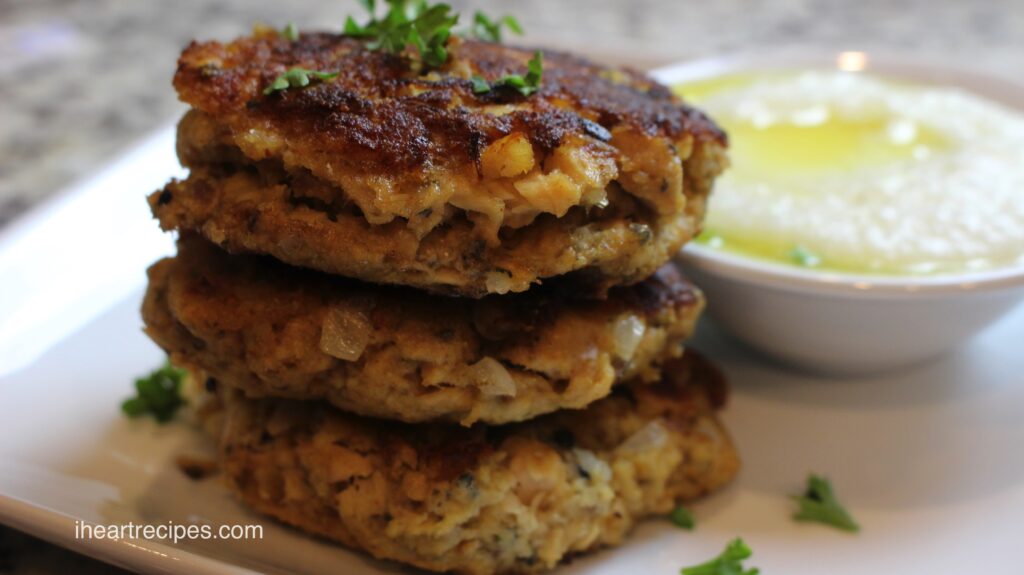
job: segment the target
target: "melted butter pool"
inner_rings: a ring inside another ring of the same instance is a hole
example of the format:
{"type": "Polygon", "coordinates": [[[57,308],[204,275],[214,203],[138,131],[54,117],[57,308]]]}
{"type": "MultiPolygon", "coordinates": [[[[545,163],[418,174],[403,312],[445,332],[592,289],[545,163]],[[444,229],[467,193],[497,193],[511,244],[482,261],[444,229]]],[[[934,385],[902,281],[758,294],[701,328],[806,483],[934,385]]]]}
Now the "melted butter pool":
{"type": "Polygon", "coordinates": [[[729,134],[732,166],[721,178],[712,197],[705,232],[697,241],[712,247],[791,264],[854,273],[909,274],[951,273],[1020,264],[1024,250],[1024,118],[1018,113],[961,91],[899,83],[864,74],[832,71],[797,71],[724,76],[677,87],[686,100],[705,109],[729,134]]]}

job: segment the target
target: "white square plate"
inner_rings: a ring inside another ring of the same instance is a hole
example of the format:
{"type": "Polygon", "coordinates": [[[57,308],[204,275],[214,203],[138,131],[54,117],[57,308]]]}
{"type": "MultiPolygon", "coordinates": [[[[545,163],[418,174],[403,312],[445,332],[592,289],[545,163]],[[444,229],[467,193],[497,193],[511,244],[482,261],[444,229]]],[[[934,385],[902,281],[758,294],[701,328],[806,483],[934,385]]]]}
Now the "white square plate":
{"type": "MultiPolygon", "coordinates": [[[[302,535],[245,511],[213,480],[192,482],[172,462],[177,455],[202,453],[211,447],[188,425],[125,420],[118,403],[131,392],[131,380],[162,362],[162,353],[142,334],[138,310],[146,265],[174,248],[150,218],[142,195],[180,172],[173,155],[173,130],[169,127],[108,169],[0,234],[0,498],[0,521],[93,556],[139,571],[204,573],[291,572],[383,573],[402,569],[302,535]],[[103,524],[148,523],[264,524],[262,541],[112,541],[75,539],[75,521],[103,524]]],[[[1019,310],[950,356],[911,371],[869,379],[829,381],[788,372],[756,358],[706,324],[693,345],[723,365],[735,392],[724,417],[744,456],[745,468],[733,486],[693,506],[699,525],[694,532],[679,531],[665,521],[649,520],[624,547],[594,554],[561,569],[562,573],[672,573],[717,554],[731,537],[742,536],[755,551],[750,563],[767,575],[902,573],[1022,573],[1019,548],[1024,538],[1024,308],[1019,310]],[[858,536],[789,520],[794,506],[787,496],[799,491],[809,470],[826,474],[864,529],[858,536]]]]}

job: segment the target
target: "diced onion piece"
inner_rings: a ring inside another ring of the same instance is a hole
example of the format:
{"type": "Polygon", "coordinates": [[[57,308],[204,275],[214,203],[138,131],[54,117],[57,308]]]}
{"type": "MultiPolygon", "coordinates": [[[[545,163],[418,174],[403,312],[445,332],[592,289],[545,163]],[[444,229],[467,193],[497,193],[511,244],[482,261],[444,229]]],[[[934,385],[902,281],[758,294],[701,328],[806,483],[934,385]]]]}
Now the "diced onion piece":
{"type": "Polygon", "coordinates": [[[320,349],[327,354],[339,359],[347,361],[355,361],[360,358],[372,334],[372,326],[366,313],[354,307],[344,306],[334,306],[326,313],[322,329],[320,343],[320,349]]]}
{"type": "Polygon", "coordinates": [[[546,171],[558,171],[564,173],[588,191],[592,190],[604,192],[608,184],[619,173],[613,149],[604,145],[563,145],[555,149],[547,159],[544,166],[546,171]]]}
{"type": "Polygon", "coordinates": [[[585,204],[588,206],[592,206],[599,210],[603,210],[611,204],[608,200],[608,194],[602,189],[599,194],[596,192],[588,193],[585,199],[585,204]]]}
{"type": "Polygon", "coordinates": [[[668,439],[668,432],[663,424],[659,421],[652,421],[631,435],[618,446],[617,450],[623,453],[630,454],[637,454],[658,449],[664,446],[668,439]]]}
{"type": "Polygon", "coordinates": [[[617,319],[613,328],[613,333],[615,352],[618,357],[629,361],[633,356],[640,343],[645,331],[645,324],[640,318],[632,314],[628,314],[617,319]]]}
{"type": "Polygon", "coordinates": [[[535,158],[533,148],[529,139],[523,133],[513,133],[494,142],[485,148],[481,155],[481,169],[484,177],[494,179],[520,176],[530,171],[535,166],[535,158]]]}
{"type": "Polygon", "coordinates": [[[547,174],[536,172],[517,180],[513,185],[517,192],[531,205],[541,211],[553,214],[558,217],[564,216],[570,208],[578,204],[584,190],[581,185],[563,172],[555,170],[547,174]]]}
{"type": "Polygon", "coordinates": [[[515,382],[504,366],[496,360],[490,357],[485,357],[468,368],[471,372],[471,378],[477,382],[483,395],[489,397],[514,397],[518,391],[515,382]]]}
{"type": "Polygon", "coordinates": [[[607,481],[611,479],[611,469],[605,461],[599,458],[591,451],[579,448],[574,448],[573,451],[579,466],[592,480],[598,478],[607,481]]]}
{"type": "Polygon", "coordinates": [[[493,272],[487,272],[485,275],[485,286],[489,293],[504,294],[510,291],[512,286],[511,277],[509,273],[498,271],[493,272]]]}

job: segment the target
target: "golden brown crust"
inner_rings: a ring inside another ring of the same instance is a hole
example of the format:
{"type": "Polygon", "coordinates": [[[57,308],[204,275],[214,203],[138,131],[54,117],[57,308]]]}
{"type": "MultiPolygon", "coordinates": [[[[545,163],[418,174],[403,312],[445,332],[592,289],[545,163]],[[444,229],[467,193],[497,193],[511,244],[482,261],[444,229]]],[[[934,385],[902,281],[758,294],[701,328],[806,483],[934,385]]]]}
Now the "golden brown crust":
{"type": "Polygon", "coordinates": [[[660,385],[631,384],[582,411],[565,411],[511,426],[462,428],[437,424],[405,425],[355,417],[318,404],[272,400],[252,400],[227,394],[219,436],[224,477],[246,504],[294,526],[384,558],[432,570],[473,574],[538,572],[552,568],[566,557],[621,542],[639,518],[668,511],[680,500],[690,500],[722,487],[736,474],[740,462],[728,435],[714,416],[713,389],[721,386],[684,360],[673,364],[660,385]]]}
{"type": "Polygon", "coordinates": [[[408,170],[429,164],[476,163],[487,144],[513,132],[525,132],[539,149],[550,151],[570,134],[602,138],[605,131],[624,124],[650,136],[659,136],[675,141],[685,135],[725,143],[725,134],[702,113],[682,103],[672,92],[638,71],[605,68],[568,54],[545,50],[544,79],[540,92],[526,100],[526,108],[498,116],[480,112],[481,107],[525,100],[512,91],[498,90],[474,95],[469,75],[479,74],[492,81],[506,74],[523,73],[533,51],[474,40],[453,39],[449,61],[438,72],[421,75],[401,57],[365,48],[364,41],[328,33],[304,33],[294,42],[272,33],[243,38],[226,45],[218,42],[191,43],[181,55],[174,83],[183,100],[196,108],[219,117],[243,116],[253,123],[270,125],[285,138],[343,157],[352,158],[369,167],[408,170]],[[288,90],[267,96],[261,92],[276,76],[293,67],[340,73],[336,79],[300,90],[288,90]]]}
{"type": "Polygon", "coordinates": [[[661,363],[681,353],[683,341],[691,335],[704,302],[700,292],[668,265],[642,284],[612,289],[607,300],[575,300],[554,285],[520,294],[473,299],[433,296],[407,289],[374,286],[291,267],[263,257],[227,255],[196,236],[182,239],[177,257],[159,262],[150,269],[150,284],[142,310],[148,334],[179,363],[236,385],[253,395],[327,400],[351,412],[412,422],[439,419],[469,423],[519,421],[559,409],[580,408],[607,395],[615,381],[622,378],[658,379],[661,363]],[[340,323],[364,331],[358,358],[338,358],[328,334],[340,323]]]}

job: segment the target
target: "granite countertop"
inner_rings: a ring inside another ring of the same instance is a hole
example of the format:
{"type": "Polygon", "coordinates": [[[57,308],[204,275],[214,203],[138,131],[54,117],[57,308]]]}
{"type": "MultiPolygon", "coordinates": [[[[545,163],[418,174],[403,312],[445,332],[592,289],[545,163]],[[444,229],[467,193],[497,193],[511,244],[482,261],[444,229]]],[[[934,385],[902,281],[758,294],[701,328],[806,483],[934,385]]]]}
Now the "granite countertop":
{"type": "MultiPolygon", "coordinates": [[[[56,0],[5,0],[0,7],[0,228],[66,185],[104,165],[150,131],[174,121],[184,110],[169,85],[178,52],[192,38],[227,39],[246,32],[255,21],[279,25],[292,20],[302,28],[340,28],[345,15],[358,10],[355,1],[193,0],[93,0],[85,3],[56,0]]],[[[872,50],[942,59],[999,75],[1019,77],[1024,68],[1024,3],[1019,0],[775,0],[767,3],[744,0],[586,0],[454,1],[456,7],[480,8],[495,14],[514,12],[530,34],[520,42],[585,51],[601,59],[644,67],[686,59],[742,52],[872,50]]],[[[0,526],[0,573],[109,572],[113,569],[0,526]]]]}

